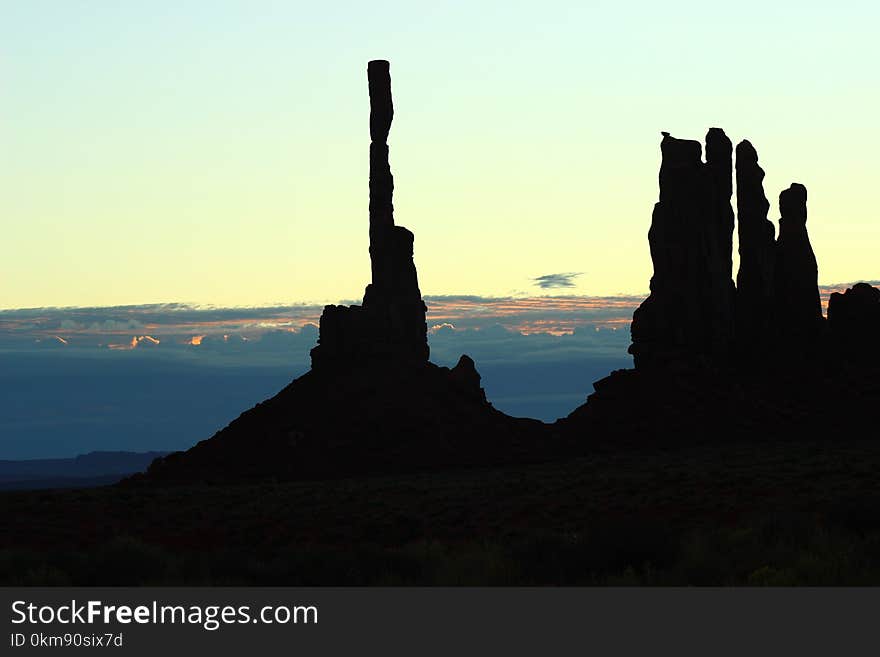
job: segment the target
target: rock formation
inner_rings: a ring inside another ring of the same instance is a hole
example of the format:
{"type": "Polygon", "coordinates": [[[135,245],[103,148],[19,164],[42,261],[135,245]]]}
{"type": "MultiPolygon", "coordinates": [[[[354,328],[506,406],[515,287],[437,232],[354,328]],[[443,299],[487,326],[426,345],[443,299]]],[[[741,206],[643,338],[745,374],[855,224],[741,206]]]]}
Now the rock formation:
{"type": "Polygon", "coordinates": [[[880,359],[880,289],[873,287],[867,283],[858,283],[843,293],[832,293],[829,300],[828,313],[828,326],[837,351],[846,357],[861,359],[880,359]]]}
{"type": "Polygon", "coordinates": [[[771,344],[773,317],[775,246],[775,227],[767,218],[770,205],[763,190],[764,170],[758,165],[758,154],[750,142],[744,139],[736,148],[736,169],[739,247],[740,262],[736,287],[736,338],[739,356],[750,360],[763,357],[771,344]]]}
{"type": "Polygon", "coordinates": [[[818,284],[818,265],[807,233],[807,189],[799,183],[792,183],[790,187],[780,193],[779,200],[780,218],[774,270],[774,308],[776,328],[781,348],[786,351],[793,349],[796,353],[801,351],[800,346],[809,347],[820,331],[823,320],[818,284]]]}
{"type": "Polygon", "coordinates": [[[372,282],[367,286],[362,306],[326,306],[321,318],[318,345],[311,352],[313,368],[338,368],[366,362],[422,364],[428,362],[429,352],[427,340],[426,307],[421,297],[413,257],[414,235],[406,228],[394,225],[393,208],[393,177],[390,169],[388,140],[393,114],[389,61],[377,60],[368,63],[368,83],[370,102],[370,118],[369,229],[372,282]]]}
{"type": "Polygon", "coordinates": [[[631,327],[633,341],[630,350],[637,368],[728,367],[731,354],[751,362],[766,360],[768,352],[798,358],[822,330],[823,321],[817,283],[818,269],[806,229],[806,187],[796,183],[780,194],[780,237],[775,242],[773,224],[767,220],[769,205],[763,190],[764,171],[759,167],[757,152],[747,140],[738,144],[736,167],[740,265],[736,285],[731,281],[733,213],[730,203],[732,192],[731,142],[721,129],[711,128],[706,136],[706,163],[702,162],[699,142],[674,139],[666,132],[661,143],[660,198],[653,211],[649,240],[654,269],[649,296],[635,313],[631,327]]]}
{"type": "Polygon", "coordinates": [[[734,305],[735,285],[732,278],[732,240],[735,222],[733,209],[731,205],[732,191],[732,143],[722,129],[712,127],[706,134],[706,166],[709,171],[714,199],[709,228],[714,237],[715,245],[708,259],[712,292],[714,300],[710,314],[710,354],[723,362],[729,357],[734,327],[734,305]]]}
{"type": "Polygon", "coordinates": [[[367,65],[371,111],[369,234],[372,277],[360,306],[326,306],[320,319],[319,344],[311,351],[312,368],[273,397],[248,410],[215,435],[189,449],[156,460],[145,475],[133,477],[128,483],[221,482],[271,478],[295,479],[545,459],[558,446],[547,426],[536,420],[512,418],[493,408],[486,398],[473,359],[463,355],[452,370],[429,362],[425,313],[413,260],[413,233],[393,223],[393,180],[389,166],[387,140],[393,115],[388,61],[372,61],[367,65]]]}
{"type": "Polygon", "coordinates": [[[694,362],[724,362],[729,354],[732,336],[733,316],[732,247],[733,214],[730,206],[731,190],[731,143],[722,130],[714,128],[707,134],[707,164],[701,161],[700,142],[675,139],[665,132],[661,144],[662,161],[659,175],[660,197],[654,208],[648,241],[655,270],[650,285],[651,294],[635,313],[631,327],[633,343],[630,349],[637,367],[673,365],[694,362]]]}
{"type": "Polygon", "coordinates": [[[558,423],[563,432],[593,436],[608,448],[650,444],[666,445],[697,442],[824,439],[840,436],[869,438],[876,435],[875,407],[880,397],[880,290],[862,282],[830,299],[826,332],[820,304],[817,262],[807,234],[807,189],[796,182],[780,194],[780,227],[778,241],[767,215],[769,208],[756,151],[747,140],[738,144],[736,166],[740,264],[732,307],[724,290],[729,266],[730,141],[714,128],[707,136],[707,163],[700,162],[700,144],[664,136],[661,146],[660,199],[654,208],[649,240],[654,269],[650,295],[632,316],[634,370],[618,370],[596,383],[588,401],[558,423]],[[733,310],[735,332],[724,320],[733,310]],[[737,356],[725,361],[726,352],[737,356]]]}
{"type": "Polygon", "coordinates": [[[369,235],[372,276],[361,306],[325,306],[310,371],[191,449],[155,460],[146,474],[128,482],[236,481],[266,478],[309,478],[456,466],[529,462],[583,454],[586,450],[677,443],[823,438],[842,432],[870,436],[880,389],[880,357],[867,366],[866,351],[877,355],[880,326],[880,291],[863,283],[831,298],[828,332],[824,331],[817,284],[817,265],[806,230],[806,188],[796,183],[780,195],[780,238],[775,242],[756,151],[747,140],[737,147],[736,178],[741,263],[736,287],[732,280],[732,146],[722,129],[712,128],[706,136],[706,162],[701,159],[702,144],[662,134],[659,192],[648,237],[654,269],[649,296],[636,311],[631,325],[635,370],[619,370],[596,382],[587,403],[553,425],[504,415],[489,404],[473,360],[464,355],[452,370],[429,362],[425,316],[413,259],[413,234],[393,222],[393,187],[386,143],[393,116],[388,61],[373,61],[368,68],[371,114],[369,235]],[[829,334],[835,339],[840,359],[827,348],[829,334]]]}
{"type": "MultiPolygon", "coordinates": [[[[731,205],[732,191],[732,143],[723,130],[711,127],[706,136],[706,164],[711,177],[715,196],[715,206],[710,227],[714,231],[717,244],[718,258],[716,278],[721,289],[726,289],[726,294],[731,295],[733,290],[732,271],[732,238],[735,222],[733,209],[731,205]]],[[[728,303],[733,300],[730,296],[728,303]]]]}

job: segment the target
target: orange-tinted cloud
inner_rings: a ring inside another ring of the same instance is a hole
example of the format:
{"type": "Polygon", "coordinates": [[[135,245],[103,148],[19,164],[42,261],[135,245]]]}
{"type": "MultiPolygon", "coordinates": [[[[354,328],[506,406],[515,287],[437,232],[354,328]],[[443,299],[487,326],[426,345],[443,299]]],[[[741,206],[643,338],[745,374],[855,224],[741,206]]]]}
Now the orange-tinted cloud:
{"type": "Polygon", "coordinates": [[[140,336],[133,336],[129,342],[125,343],[115,343],[107,344],[107,348],[114,350],[129,350],[134,349],[142,345],[147,346],[153,346],[161,344],[161,340],[149,335],[144,335],[140,336]]]}
{"type": "MultiPolygon", "coordinates": [[[[162,348],[186,345],[206,347],[211,340],[213,345],[223,342],[232,345],[248,342],[254,344],[277,332],[283,332],[304,342],[313,342],[323,306],[315,304],[252,308],[224,308],[189,306],[182,304],[161,304],[157,305],[93,308],[31,309],[0,311],[0,345],[9,344],[33,345],[37,340],[75,348],[105,346],[115,351],[162,344],[162,348]]],[[[599,297],[575,295],[517,297],[487,297],[463,295],[426,296],[427,316],[432,336],[439,331],[484,329],[496,325],[521,334],[566,335],[595,328],[626,330],[636,309],[643,299],[643,295],[626,295],[599,297]]],[[[824,309],[832,292],[845,290],[851,283],[819,287],[824,309]]]]}

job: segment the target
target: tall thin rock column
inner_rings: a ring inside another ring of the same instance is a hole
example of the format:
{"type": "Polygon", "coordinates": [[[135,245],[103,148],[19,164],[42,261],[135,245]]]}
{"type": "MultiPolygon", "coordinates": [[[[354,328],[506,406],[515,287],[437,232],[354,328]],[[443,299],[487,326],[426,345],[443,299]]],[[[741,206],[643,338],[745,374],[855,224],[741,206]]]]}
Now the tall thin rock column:
{"type": "Polygon", "coordinates": [[[369,245],[371,264],[371,283],[367,286],[361,306],[326,306],[321,318],[318,345],[311,352],[313,368],[346,366],[359,363],[384,364],[422,364],[428,361],[429,351],[427,341],[426,307],[421,297],[413,255],[414,236],[409,230],[393,223],[393,196],[394,184],[389,163],[388,137],[394,113],[391,89],[389,61],[377,60],[368,63],[368,87],[370,100],[369,245]]]}
{"type": "Polygon", "coordinates": [[[705,139],[706,147],[706,165],[711,181],[714,204],[709,220],[710,235],[714,240],[714,245],[710,245],[707,262],[709,273],[709,313],[706,320],[711,322],[708,343],[710,357],[720,363],[727,359],[733,339],[735,285],[733,281],[733,233],[735,221],[733,208],[731,203],[733,190],[733,149],[731,141],[722,129],[713,127],[708,131],[705,139]]]}
{"type": "Polygon", "coordinates": [[[758,155],[751,142],[744,140],[736,147],[736,169],[739,247],[740,264],[737,276],[736,309],[736,337],[739,355],[760,358],[766,354],[772,338],[774,285],[775,231],[773,223],[767,218],[770,205],[763,188],[764,170],[758,165],[758,155]]]}
{"type": "Polygon", "coordinates": [[[391,173],[387,140],[394,114],[392,98],[389,61],[375,60],[368,63],[368,84],[371,108],[370,119],[370,163],[369,186],[370,251],[373,282],[366,288],[363,307],[377,316],[384,329],[379,341],[387,359],[427,361],[429,353],[427,342],[426,306],[421,298],[413,256],[414,234],[402,226],[395,226],[393,215],[393,177],[391,173]]]}
{"type": "Polygon", "coordinates": [[[369,193],[369,230],[372,277],[372,284],[378,288],[390,288],[393,280],[391,245],[394,230],[393,207],[393,196],[394,184],[389,162],[389,148],[387,142],[394,113],[392,100],[389,61],[376,60],[368,63],[368,84],[370,104],[369,193]]]}
{"type": "Polygon", "coordinates": [[[732,143],[721,128],[711,128],[706,135],[706,164],[709,170],[715,193],[715,207],[714,226],[718,252],[718,277],[724,287],[728,287],[732,279],[732,236],[734,228],[734,213],[731,205],[732,193],[732,171],[733,167],[732,156],[732,143]]]}
{"type": "Polygon", "coordinates": [[[806,225],[807,217],[807,188],[798,183],[792,183],[789,188],[781,192],[779,199],[780,218],[774,270],[774,309],[779,347],[784,350],[788,347],[811,342],[822,327],[823,319],[818,284],[818,270],[817,261],[810,243],[806,225]]]}

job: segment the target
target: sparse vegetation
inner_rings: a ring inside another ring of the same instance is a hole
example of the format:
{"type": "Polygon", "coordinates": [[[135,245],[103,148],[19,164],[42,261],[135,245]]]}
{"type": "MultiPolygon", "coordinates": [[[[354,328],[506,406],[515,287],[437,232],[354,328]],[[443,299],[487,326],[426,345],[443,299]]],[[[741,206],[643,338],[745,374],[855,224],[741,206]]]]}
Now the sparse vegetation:
{"type": "Polygon", "coordinates": [[[166,488],[145,487],[4,493],[0,498],[3,517],[16,519],[0,529],[0,583],[7,585],[551,585],[880,585],[880,489],[876,486],[880,449],[867,442],[834,445],[814,443],[619,452],[564,463],[313,482],[166,488]]]}

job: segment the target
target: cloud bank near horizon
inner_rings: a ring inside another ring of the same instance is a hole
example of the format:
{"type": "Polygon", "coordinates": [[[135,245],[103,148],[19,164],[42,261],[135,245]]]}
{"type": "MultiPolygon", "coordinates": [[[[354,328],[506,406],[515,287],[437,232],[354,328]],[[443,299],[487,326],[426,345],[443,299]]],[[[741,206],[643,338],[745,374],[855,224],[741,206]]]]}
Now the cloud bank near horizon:
{"type": "MultiPolygon", "coordinates": [[[[321,306],[305,304],[256,308],[214,308],[175,304],[102,308],[54,308],[0,311],[0,458],[63,457],[98,449],[121,449],[139,451],[184,449],[214,433],[243,411],[274,394],[309,368],[309,350],[316,344],[321,306]]],[[[463,352],[474,358],[490,401],[503,412],[551,421],[570,412],[585,400],[593,382],[613,369],[629,366],[627,322],[640,298],[541,297],[537,298],[488,298],[464,295],[426,297],[432,362],[452,367],[463,352]]]]}
{"type": "MultiPolygon", "coordinates": [[[[322,305],[306,304],[228,308],[169,303],[160,304],[83,308],[44,308],[0,310],[0,350],[19,350],[57,348],[89,348],[113,351],[187,349],[193,353],[250,350],[254,352],[276,349],[286,341],[303,346],[316,340],[322,305]]],[[[463,334],[469,331],[499,331],[523,335],[583,335],[585,331],[626,330],[636,309],[643,299],[643,295],[596,296],[570,295],[528,297],[487,297],[471,295],[425,296],[428,308],[427,319],[432,342],[440,337],[463,334]]],[[[852,283],[820,286],[823,308],[832,292],[843,291],[852,283]]],[[[563,285],[573,274],[553,274],[535,280],[549,281],[548,286],[563,285]]],[[[876,286],[880,281],[868,281],[876,286]]]]}
{"type": "MultiPolygon", "coordinates": [[[[99,449],[144,451],[184,449],[216,432],[244,410],[271,396],[309,368],[309,350],[316,344],[321,306],[304,304],[258,308],[214,308],[175,304],[102,308],[56,308],[0,311],[0,458],[64,457],[99,449]]],[[[586,400],[594,382],[616,369],[631,367],[629,321],[642,296],[496,298],[462,295],[427,297],[431,361],[451,367],[463,352],[474,358],[489,400],[503,412],[550,421],[568,414],[586,400]]],[[[823,300],[840,285],[823,288],[823,300]]]]}
{"type": "MultiPolygon", "coordinates": [[[[0,349],[87,348],[111,350],[170,349],[188,349],[193,352],[250,349],[256,352],[279,344],[286,339],[297,342],[314,342],[323,305],[309,304],[245,308],[220,308],[181,304],[154,304],[95,308],[51,308],[0,310],[0,349]]],[[[427,321],[432,338],[471,331],[491,331],[500,328],[507,332],[524,335],[543,334],[562,336],[589,329],[618,329],[626,326],[642,297],[630,296],[608,297],[565,296],[525,297],[484,297],[467,295],[425,296],[428,307],[427,321]]]]}

